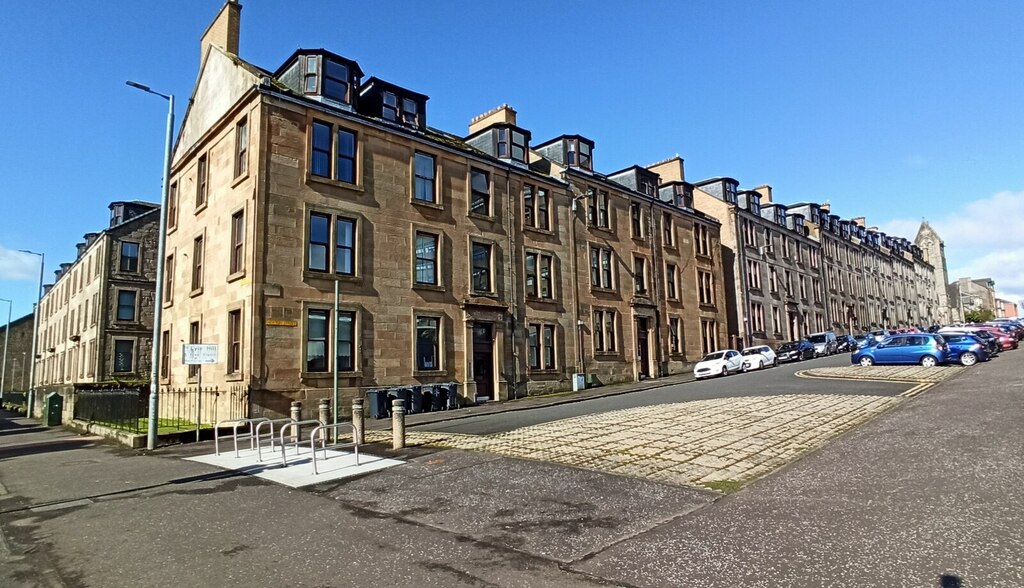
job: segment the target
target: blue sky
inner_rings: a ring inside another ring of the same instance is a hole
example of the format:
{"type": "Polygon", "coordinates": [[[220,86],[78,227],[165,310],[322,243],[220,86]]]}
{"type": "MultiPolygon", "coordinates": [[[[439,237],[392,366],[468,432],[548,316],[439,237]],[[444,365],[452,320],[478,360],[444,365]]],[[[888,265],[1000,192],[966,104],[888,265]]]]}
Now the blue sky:
{"type": "MultiPolygon", "coordinates": [[[[358,61],[365,72],[429,95],[429,124],[462,135],[470,118],[504,102],[512,105],[537,142],[564,133],[579,133],[596,140],[595,166],[605,172],[681,154],[691,181],[719,175],[735,176],[745,188],[770,183],[779,202],[829,201],[843,217],[867,216],[868,222],[912,239],[922,217],[930,220],[946,241],[951,276],[994,277],[998,290],[1015,301],[1024,297],[1024,165],[1021,57],[1024,53],[1024,3],[924,1],[788,2],[371,2],[243,0],[240,56],[272,71],[298,47],[325,47],[358,61]]],[[[24,248],[47,254],[46,280],[59,262],[71,261],[82,234],[106,226],[110,200],[159,198],[165,102],[124,86],[130,78],[179,97],[178,123],[197,73],[200,36],[223,0],[67,2],[12,0],[4,4],[5,35],[0,36],[0,51],[7,59],[5,92],[0,93],[0,178],[0,298],[14,298],[16,316],[31,310],[39,259],[12,252],[24,248]]]]}

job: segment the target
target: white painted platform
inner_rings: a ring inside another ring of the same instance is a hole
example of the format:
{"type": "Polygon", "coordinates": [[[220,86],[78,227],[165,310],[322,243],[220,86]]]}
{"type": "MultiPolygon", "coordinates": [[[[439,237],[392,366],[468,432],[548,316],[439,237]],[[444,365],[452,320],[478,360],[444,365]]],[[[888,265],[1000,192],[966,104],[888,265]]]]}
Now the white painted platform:
{"type": "Polygon", "coordinates": [[[353,453],[327,449],[327,459],[323,460],[324,452],[318,450],[317,461],[318,474],[314,475],[310,450],[308,443],[304,446],[300,446],[297,455],[293,446],[288,446],[287,467],[282,465],[281,451],[279,447],[272,451],[265,447],[262,452],[263,462],[257,461],[257,451],[246,448],[239,451],[239,457],[235,457],[234,450],[223,451],[220,455],[212,454],[190,457],[186,459],[248,474],[294,488],[342,479],[402,464],[402,461],[374,456],[360,451],[358,466],[353,453]]]}

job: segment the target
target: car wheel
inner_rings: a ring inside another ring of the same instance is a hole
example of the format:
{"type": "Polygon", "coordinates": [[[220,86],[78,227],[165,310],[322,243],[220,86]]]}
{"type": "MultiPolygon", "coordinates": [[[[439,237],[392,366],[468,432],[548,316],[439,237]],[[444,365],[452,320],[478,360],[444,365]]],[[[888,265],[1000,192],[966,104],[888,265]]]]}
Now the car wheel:
{"type": "Polygon", "coordinates": [[[960,363],[964,366],[972,366],[976,364],[978,360],[976,355],[972,352],[966,352],[961,355],[960,359],[960,363]]]}
{"type": "Polygon", "coordinates": [[[920,365],[927,367],[935,367],[938,363],[935,357],[928,355],[925,356],[920,359],[920,365]]]}
{"type": "Polygon", "coordinates": [[[777,356],[774,360],[773,358],[772,366],[773,368],[778,366],[778,359],[777,356]]]}
{"type": "Polygon", "coordinates": [[[874,364],[874,360],[871,358],[866,356],[861,358],[860,357],[859,364],[862,366],[869,367],[867,366],[872,366],[874,364]]]}
{"type": "Polygon", "coordinates": [[[721,371],[720,375],[723,376],[723,377],[728,375],[728,368],[725,366],[723,366],[721,370],[721,371]]]}

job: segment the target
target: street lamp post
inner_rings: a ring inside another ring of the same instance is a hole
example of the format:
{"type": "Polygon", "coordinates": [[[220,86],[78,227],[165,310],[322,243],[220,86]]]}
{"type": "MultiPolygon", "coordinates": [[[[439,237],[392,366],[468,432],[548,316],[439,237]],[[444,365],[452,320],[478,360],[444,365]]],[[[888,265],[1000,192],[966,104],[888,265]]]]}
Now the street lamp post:
{"type": "Polygon", "coordinates": [[[173,127],[174,123],[174,96],[159,93],[144,85],[128,80],[126,84],[141,91],[161,97],[168,101],[168,106],[162,192],[159,219],[159,229],[154,298],[153,333],[151,361],[151,374],[147,438],[147,448],[152,451],[157,445],[158,422],[159,361],[161,356],[161,317],[162,313],[165,251],[165,244],[173,127]]]}
{"type": "Polygon", "coordinates": [[[0,301],[8,302],[8,314],[5,332],[4,343],[3,362],[0,366],[0,403],[2,403],[3,396],[5,388],[5,383],[6,367],[8,356],[8,350],[9,334],[11,318],[11,313],[13,305],[13,301],[8,299],[0,299],[0,301]]]}
{"type": "Polygon", "coordinates": [[[42,294],[44,266],[45,266],[45,254],[26,250],[19,250],[20,252],[40,256],[40,270],[37,297],[37,301],[33,306],[33,331],[29,370],[30,368],[29,387],[27,398],[27,404],[26,417],[31,418],[32,416],[35,399],[35,374],[37,353],[39,313],[42,294]]]}

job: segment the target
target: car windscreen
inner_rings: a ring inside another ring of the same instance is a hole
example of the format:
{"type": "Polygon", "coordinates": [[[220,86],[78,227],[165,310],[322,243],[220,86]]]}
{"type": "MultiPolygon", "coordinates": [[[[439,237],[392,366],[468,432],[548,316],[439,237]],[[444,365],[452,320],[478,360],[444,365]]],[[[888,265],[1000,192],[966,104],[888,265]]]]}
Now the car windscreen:
{"type": "Polygon", "coordinates": [[[828,340],[827,339],[825,335],[813,335],[809,337],[809,340],[814,343],[824,343],[828,340]]]}
{"type": "Polygon", "coordinates": [[[725,352],[715,352],[705,356],[702,361],[708,361],[720,359],[724,358],[725,352]]]}
{"type": "Polygon", "coordinates": [[[800,343],[796,342],[789,342],[782,344],[779,348],[780,351],[789,351],[798,349],[800,343]]]}
{"type": "Polygon", "coordinates": [[[744,356],[755,355],[761,354],[764,350],[761,348],[748,348],[741,351],[744,356]]]}

